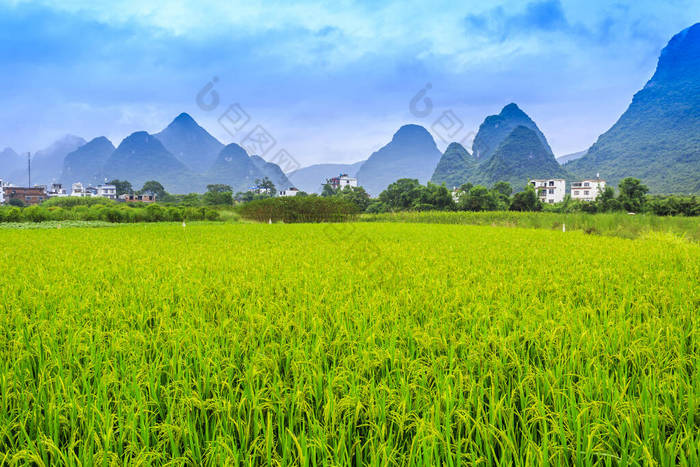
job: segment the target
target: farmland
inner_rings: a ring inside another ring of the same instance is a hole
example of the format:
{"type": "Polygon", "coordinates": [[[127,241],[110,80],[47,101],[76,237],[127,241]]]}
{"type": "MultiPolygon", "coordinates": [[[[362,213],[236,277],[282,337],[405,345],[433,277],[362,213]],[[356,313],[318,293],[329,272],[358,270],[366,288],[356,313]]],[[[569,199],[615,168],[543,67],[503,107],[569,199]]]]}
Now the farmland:
{"type": "Polygon", "coordinates": [[[700,331],[700,244],[668,233],[651,231],[630,239],[561,231],[465,225],[370,222],[350,224],[145,224],[85,229],[0,230],[0,465],[10,464],[209,464],[406,464],[410,465],[521,464],[700,464],[700,331]]]}

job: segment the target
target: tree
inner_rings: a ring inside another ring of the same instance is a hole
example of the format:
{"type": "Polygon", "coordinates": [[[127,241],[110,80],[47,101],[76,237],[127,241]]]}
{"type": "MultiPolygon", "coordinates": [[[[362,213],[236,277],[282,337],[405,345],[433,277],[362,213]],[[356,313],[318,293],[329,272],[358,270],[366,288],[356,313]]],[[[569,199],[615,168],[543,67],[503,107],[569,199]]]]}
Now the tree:
{"type": "Polygon", "coordinates": [[[459,188],[459,190],[465,193],[468,193],[471,189],[473,186],[473,184],[471,183],[463,183],[459,188]]]}
{"type": "Polygon", "coordinates": [[[336,195],[338,192],[338,190],[333,188],[329,183],[327,183],[323,185],[323,186],[321,194],[322,197],[328,197],[336,195]]]}
{"type": "Polygon", "coordinates": [[[182,196],[181,203],[183,206],[187,206],[191,207],[198,206],[202,203],[200,203],[201,196],[197,193],[191,193],[186,195],[182,196]]]}
{"type": "Polygon", "coordinates": [[[488,211],[497,210],[498,206],[498,201],[495,192],[489,191],[486,187],[477,185],[473,187],[466,193],[460,197],[458,205],[461,210],[474,211],[488,211]]]}
{"type": "Polygon", "coordinates": [[[400,179],[390,185],[379,195],[378,199],[388,207],[386,208],[398,210],[409,209],[420,203],[422,192],[424,188],[419,183],[417,179],[400,179]]]}
{"type": "Polygon", "coordinates": [[[538,211],[542,210],[542,206],[534,187],[528,184],[524,191],[519,192],[514,195],[510,207],[510,211],[538,211]]]}
{"type": "Polygon", "coordinates": [[[165,197],[167,193],[162,185],[158,181],[152,180],[144,183],[142,188],[139,193],[141,194],[148,193],[152,193],[156,195],[156,197],[161,199],[165,197]]]}
{"type": "Polygon", "coordinates": [[[263,179],[256,179],[255,183],[258,188],[267,189],[268,191],[269,196],[273,197],[275,196],[277,192],[276,188],[274,184],[268,177],[264,177],[263,179]]]}
{"type": "Polygon", "coordinates": [[[25,203],[19,198],[15,197],[13,197],[9,199],[8,204],[11,206],[23,208],[21,207],[25,207],[25,203]]]}
{"type": "Polygon", "coordinates": [[[207,191],[202,197],[203,203],[207,205],[233,205],[233,196],[231,191],[207,191]]]}
{"type": "Polygon", "coordinates": [[[116,195],[119,196],[126,194],[132,194],[134,190],[130,182],[124,180],[114,179],[107,183],[115,186],[116,190],[116,195]]]}
{"type": "Polygon", "coordinates": [[[644,206],[646,199],[646,195],[649,190],[647,186],[643,185],[639,179],[629,177],[622,180],[618,185],[620,192],[619,200],[623,207],[629,212],[641,212],[644,206]]]}
{"type": "Polygon", "coordinates": [[[428,182],[427,186],[423,188],[420,199],[420,203],[427,207],[430,206],[429,209],[444,210],[451,210],[455,208],[455,204],[450,191],[443,185],[439,185],[429,182],[428,182]]]}
{"type": "MultiPolygon", "coordinates": [[[[342,190],[338,191],[337,195],[342,199],[348,200],[357,206],[360,211],[365,211],[370,203],[370,196],[363,187],[357,187],[345,186],[342,190]]],[[[300,197],[300,194],[295,195],[300,197]]]]}
{"type": "Polygon", "coordinates": [[[507,197],[510,197],[513,191],[512,187],[510,183],[504,181],[500,181],[493,185],[493,190],[507,197]]]}
{"type": "Polygon", "coordinates": [[[211,184],[207,185],[207,192],[219,193],[228,192],[233,192],[233,188],[229,185],[223,184],[211,184]]]}
{"type": "Polygon", "coordinates": [[[610,186],[606,186],[604,190],[599,193],[596,199],[595,203],[597,207],[597,212],[608,212],[617,211],[621,209],[621,205],[619,201],[615,197],[615,190],[610,186]]]}

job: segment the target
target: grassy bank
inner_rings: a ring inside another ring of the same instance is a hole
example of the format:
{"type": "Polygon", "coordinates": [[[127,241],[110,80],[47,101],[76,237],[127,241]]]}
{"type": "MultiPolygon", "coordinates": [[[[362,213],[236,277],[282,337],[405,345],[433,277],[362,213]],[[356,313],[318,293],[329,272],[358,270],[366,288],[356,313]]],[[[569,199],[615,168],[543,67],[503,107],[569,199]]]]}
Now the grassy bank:
{"type": "Polygon", "coordinates": [[[648,233],[659,232],[670,233],[695,241],[700,241],[700,217],[663,217],[651,215],[631,215],[624,213],[596,214],[578,213],[563,214],[557,213],[496,211],[486,212],[456,212],[428,211],[426,212],[404,212],[377,214],[362,214],[358,220],[364,222],[394,222],[482,225],[561,230],[565,224],[566,230],[578,230],[591,234],[598,234],[629,238],[637,238],[648,233]]]}

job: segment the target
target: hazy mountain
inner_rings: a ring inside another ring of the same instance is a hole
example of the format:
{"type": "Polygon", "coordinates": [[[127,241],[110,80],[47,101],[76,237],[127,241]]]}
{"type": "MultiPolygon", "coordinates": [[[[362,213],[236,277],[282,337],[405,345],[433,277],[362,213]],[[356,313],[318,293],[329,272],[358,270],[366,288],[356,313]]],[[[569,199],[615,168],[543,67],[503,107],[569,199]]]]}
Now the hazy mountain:
{"type": "Polygon", "coordinates": [[[10,181],[10,177],[14,176],[18,172],[24,169],[26,173],[27,161],[25,156],[24,158],[18,154],[11,148],[8,147],[0,151],[0,180],[5,181],[10,181]]]}
{"type": "Polygon", "coordinates": [[[531,129],[523,126],[517,126],[499,146],[492,157],[480,166],[478,175],[474,177],[473,183],[478,183],[490,186],[499,181],[509,182],[517,190],[522,189],[530,178],[567,178],[567,173],[559,165],[548,147],[544,145],[539,135],[531,129]]]}
{"type": "Polygon", "coordinates": [[[475,158],[482,161],[491,157],[500,144],[511,134],[516,127],[523,126],[534,131],[540,139],[541,143],[549,153],[553,153],[546,139],[535,123],[531,118],[514,103],[510,103],[503,108],[500,114],[488,116],[481,125],[472,145],[472,152],[475,158]]]}
{"type": "Polygon", "coordinates": [[[195,172],[204,172],[210,168],[218,156],[224,145],[211,135],[203,128],[187,113],[181,113],[162,131],[154,135],[161,142],[165,148],[183,163],[195,172]]]}
{"type": "Polygon", "coordinates": [[[405,178],[418,179],[420,183],[425,184],[431,177],[442,155],[438,149],[430,133],[420,125],[404,125],[396,132],[390,142],[379,150],[372,154],[357,172],[358,184],[373,196],[377,195],[389,185],[398,179],[405,178]]]}
{"type": "Polygon", "coordinates": [[[144,131],[136,132],[125,138],[107,160],[103,169],[104,176],[109,179],[124,179],[130,181],[134,187],[140,187],[146,180],[158,180],[170,193],[184,193],[201,190],[203,184],[201,179],[191,171],[164,147],[160,140],[144,131]]]}
{"type": "Polygon", "coordinates": [[[566,164],[567,170],[582,177],[592,177],[598,173],[609,183],[616,185],[620,179],[628,176],[639,178],[655,193],[700,193],[700,22],[673,37],[661,53],[655,73],[648,83],[634,97],[629,107],[612,128],[602,135],[584,157],[566,164]]]}
{"type": "Polygon", "coordinates": [[[250,158],[244,148],[235,143],[231,143],[223,148],[206,177],[208,183],[218,183],[227,184],[231,186],[235,192],[240,191],[244,191],[255,184],[255,180],[264,177],[262,172],[250,158]]]}
{"type": "Polygon", "coordinates": [[[437,184],[441,184],[445,183],[449,189],[460,186],[473,178],[479,169],[479,164],[475,157],[471,154],[459,143],[453,142],[447,148],[440,160],[432,176],[431,181],[437,184]]]}
{"type": "Polygon", "coordinates": [[[356,176],[357,172],[365,161],[360,161],[353,164],[316,164],[296,170],[287,175],[293,186],[308,193],[321,193],[323,185],[327,179],[337,176],[341,174],[346,174],[352,177],[356,176]]]}
{"type": "Polygon", "coordinates": [[[94,139],[68,154],[64,159],[63,170],[61,178],[62,183],[67,186],[75,182],[80,182],[84,184],[98,184],[104,182],[103,173],[103,166],[115,149],[112,143],[105,137],[101,136],[94,139]]]}
{"type": "MultiPolygon", "coordinates": [[[[47,185],[56,182],[60,180],[64,160],[66,155],[74,151],[87,142],[84,139],[73,135],[66,135],[46,148],[33,154],[31,159],[32,171],[31,181],[32,185],[39,184],[47,185]]],[[[19,180],[18,184],[26,185],[27,181],[26,173],[26,169],[24,167],[16,176],[19,180]]]]}
{"type": "Polygon", "coordinates": [[[587,152],[588,151],[581,151],[579,152],[573,153],[562,156],[556,158],[557,162],[561,165],[565,164],[574,160],[579,159],[584,156],[587,152]]]}
{"type": "Polygon", "coordinates": [[[256,155],[249,157],[253,163],[261,173],[263,177],[268,177],[274,184],[278,190],[283,189],[287,189],[293,186],[288,178],[277,164],[265,161],[264,159],[256,155]]]}

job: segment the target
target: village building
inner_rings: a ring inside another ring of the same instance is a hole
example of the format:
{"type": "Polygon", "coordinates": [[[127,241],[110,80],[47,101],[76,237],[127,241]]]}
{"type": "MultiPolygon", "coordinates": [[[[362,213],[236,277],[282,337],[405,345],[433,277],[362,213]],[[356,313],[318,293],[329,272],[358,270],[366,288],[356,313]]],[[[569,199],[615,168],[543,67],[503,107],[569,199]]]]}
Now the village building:
{"type": "Polygon", "coordinates": [[[258,186],[255,186],[248,188],[248,191],[257,194],[270,194],[271,190],[268,188],[258,186]]]}
{"type": "Polygon", "coordinates": [[[566,190],[566,181],[563,179],[534,179],[529,182],[535,189],[541,202],[552,204],[564,201],[566,190]]]}
{"type": "Polygon", "coordinates": [[[587,179],[577,182],[573,182],[571,185],[571,198],[576,200],[585,201],[594,201],[601,192],[604,191],[606,184],[605,180],[597,179],[587,179]]]}
{"type": "Polygon", "coordinates": [[[71,192],[70,196],[73,197],[84,197],[89,196],[86,191],[84,187],[81,182],[77,182],[72,184],[71,188],[71,192]]]}
{"type": "Polygon", "coordinates": [[[4,204],[5,200],[4,195],[4,191],[6,188],[11,186],[11,185],[5,182],[4,183],[2,179],[0,179],[0,205],[4,204]]]}
{"type": "Polygon", "coordinates": [[[298,188],[292,187],[291,188],[284,190],[280,190],[279,195],[281,197],[283,197],[296,196],[299,192],[298,188]]]}
{"type": "Polygon", "coordinates": [[[122,202],[133,202],[154,203],[156,200],[156,195],[152,193],[144,194],[139,195],[133,194],[125,194],[118,196],[118,200],[122,202]]]}
{"type": "Polygon", "coordinates": [[[337,177],[327,179],[326,184],[329,184],[332,188],[337,190],[341,190],[347,186],[354,187],[358,186],[357,178],[351,177],[346,174],[341,174],[337,177]]]}
{"type": "Polygon", "coordinates": [[[116,186],[107,184],[97,186],[97,196],[106,198],[116,200],[117,197],[116,192],[116,186]]]}
{"type": "Polygon", "coordinates": [[[7,186],[3,188],[3,198],[4,202],[8,202],[12,199],[19,199],[26,205],[36,205],[47,199],[46,188],[42,186],[30,187],[21,187],[7,186]]]}
{"type": "Polygon", "coordinates": [[[60,183],[53,183],[49,189],[47,189],[47,195],[49,198],[54,197],[60,197],[67,196],[67,193],[60,183]]]}

